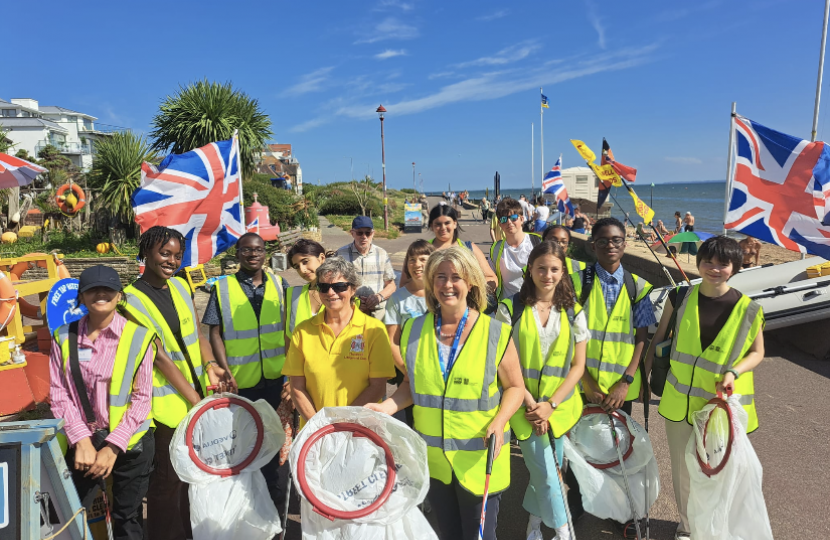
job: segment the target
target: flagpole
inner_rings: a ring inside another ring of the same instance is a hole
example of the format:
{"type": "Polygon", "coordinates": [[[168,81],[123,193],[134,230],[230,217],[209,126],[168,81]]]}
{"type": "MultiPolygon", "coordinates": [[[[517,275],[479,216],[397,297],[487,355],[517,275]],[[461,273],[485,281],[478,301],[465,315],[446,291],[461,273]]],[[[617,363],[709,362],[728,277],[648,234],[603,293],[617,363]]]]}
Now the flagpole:
{"type": "Polygon", "coordinates": [[[736,102],[732,102],[730,119],[729,142],[729,148],[727,162],[727,171],[725,191],[723,226],[723,235],[727,235],[726,226],[730,195],[731,195],[731,187],[733,171],[734,139],[734,120],[736,116],[736,102]]]}
{"type": "Polygon", "coordinates": [[[540,179],[544,179],[545,170],[544,167],[544,154],[543,131],[543,113],[544,109],[542,103],[543,88],[540,87],[540,146],[540,156],[541,164],[540,168],[541,170],[540,179]]]}
{"type": "Polygon", "coordinates": [[[813,120],[811,138],[811,142],[815,142],[817,135],[817,127],[819,116],[819,111],[824,62],[826,41],[828,25],[828,15],[830,15],[830,0],[825,0],[825,6],[823,26],[818,73],[816,94],[813,120]]]}
{"type": "Polygon", "coordinates": [[[243,225],[244,232],[247,232],[247,221],[245,217],[244,204],[243,191],[241,155],[238,138],[238,129],[235,129],[233,135],[233,143],[236,147],[238,164],[239,178],[239,192],[241,221],[243,225]]]}
{"type": "MultiPolygon", "coordinates": [[[[534,168],[535,164],[534,155],[534,125],[532,122],[531,127],[531,180],[532,186],[531,193],[531,197],[533,197],[533,193],[535,185],[535,172],[534,168]]],[[[540,181],[543,181],[543,178],[540,178],[540,181]]]]}

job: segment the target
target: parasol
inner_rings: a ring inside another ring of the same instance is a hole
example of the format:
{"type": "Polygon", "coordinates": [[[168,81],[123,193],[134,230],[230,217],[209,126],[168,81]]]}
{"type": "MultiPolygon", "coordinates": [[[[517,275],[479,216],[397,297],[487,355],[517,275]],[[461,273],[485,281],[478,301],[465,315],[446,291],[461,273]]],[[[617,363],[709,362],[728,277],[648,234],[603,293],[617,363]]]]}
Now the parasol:
{"type": "Polygon", "coordinates": [[[4,153],[0,153],[0,188],[12,188],[24,186],[30,184],[39,174],[48,172],[47,169],[27,161],[4,153]]]}

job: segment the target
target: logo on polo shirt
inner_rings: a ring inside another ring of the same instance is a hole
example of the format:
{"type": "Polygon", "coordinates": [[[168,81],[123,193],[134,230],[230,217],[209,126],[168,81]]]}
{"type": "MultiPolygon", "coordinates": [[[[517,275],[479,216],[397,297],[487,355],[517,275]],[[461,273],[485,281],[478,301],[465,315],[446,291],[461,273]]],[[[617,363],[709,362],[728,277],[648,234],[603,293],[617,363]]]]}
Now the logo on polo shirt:
{"type": "Polygon", "coordinates": [[[351,344],[350,352],[355,353],[360,353],[364,352],[365,343],[364,342],[363,334],[358,334],[352,339],[351,344]]]}

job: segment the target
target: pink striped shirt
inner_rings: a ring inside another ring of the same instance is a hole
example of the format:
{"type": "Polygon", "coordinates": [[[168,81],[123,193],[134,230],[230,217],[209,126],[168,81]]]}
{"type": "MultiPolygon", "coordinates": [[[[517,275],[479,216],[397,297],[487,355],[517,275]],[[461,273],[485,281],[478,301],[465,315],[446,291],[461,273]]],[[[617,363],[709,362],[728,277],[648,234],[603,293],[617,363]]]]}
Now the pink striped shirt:
{"type": "MultiPolygon", "coordinates": [[[[94,424],[87,424],[81,403],[76,391],[68,362],[64,371],[60,346],[53,340],[50,358],[50,392],[52,412],[55,418],[63,418],[65,422],[64,430],[70,444],[74,446],[80,440],[91,435],[94,430],[109,428],[109,400],[110,386],[117,347],[127,320],[116,312],[109,326],[101,331],[93,343],[87,335],[87,315],[80,320],[78,332],[78,348],[81,373],[95,417],[94,424]]],[[[130,439],[147,418],[151,408],[152,387],[153,351],[151,346],[147,351],[135,377],[130,405],[119,423],[106,440],[125,452],[130,439]]]]}

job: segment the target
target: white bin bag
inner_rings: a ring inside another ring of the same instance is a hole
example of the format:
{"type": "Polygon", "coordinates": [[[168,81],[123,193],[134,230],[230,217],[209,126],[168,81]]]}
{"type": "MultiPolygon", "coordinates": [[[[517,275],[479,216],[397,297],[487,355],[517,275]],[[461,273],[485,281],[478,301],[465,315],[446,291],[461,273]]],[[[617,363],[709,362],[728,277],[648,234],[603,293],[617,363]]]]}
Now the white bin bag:
{"type": "Polygon", "coordinates": [[[740,404],[740,395],[734,394],[725,401],[715,399],[693,415],[693,432],[687,445],[685,459],[690,477],[690,491],[687,512],[690,524],[692,538],[704,538],[708,540],[773,540],[772,532],[762,491],[762,466],[746,434],[748,415],[740,404]]]}
{"type": "MultiPolygon", "coordinates": [[[[599,518],[610,519],[624,523],[634,518],[625,489],[625,485],[611,429],[609,415],[596,406],[586,406],[579,421],[564,439],[564,452],[578,481],[585,511],[599,518]]],[[[615,414],[614,423],[618,436],[638,517],[643,518],[646,512],[646,479],[648,476],[648,509],[652,506],[659,493],[659,472],[648,433],[626,413],[618,409],[615,414]]]]}
{"type": "Polygon", "coordinates": [[[279,514],[272,501],[260,468],[267,463],[279,452],[285,437],[278,415],[268,403],[261,399],[255,403],[233,394],[219,394],[204,399],[191,410],[178,427],[170,444],[170,452],[174,469],[181,480],[189,484],[190,513],[194,540],[269,540],[281,531],[279,514]]]}
{"type": "Polygon", "coordinates": [[[389,416],[360,407],[322,408],[296,436],[289,458],[295,485],[302,498],[302,528],[304,540],[429,540],[438,538],[417,506],[424,500],[429,488],[426,444],[420,436],[403,423],[389,416]],[[394,468],[394,481],[389,482],[389,466],[394,468]],[[364,430],[356,434],[351,430],[364,430]],[[387,492],[389,497],[382,502],[387,492]]]}

